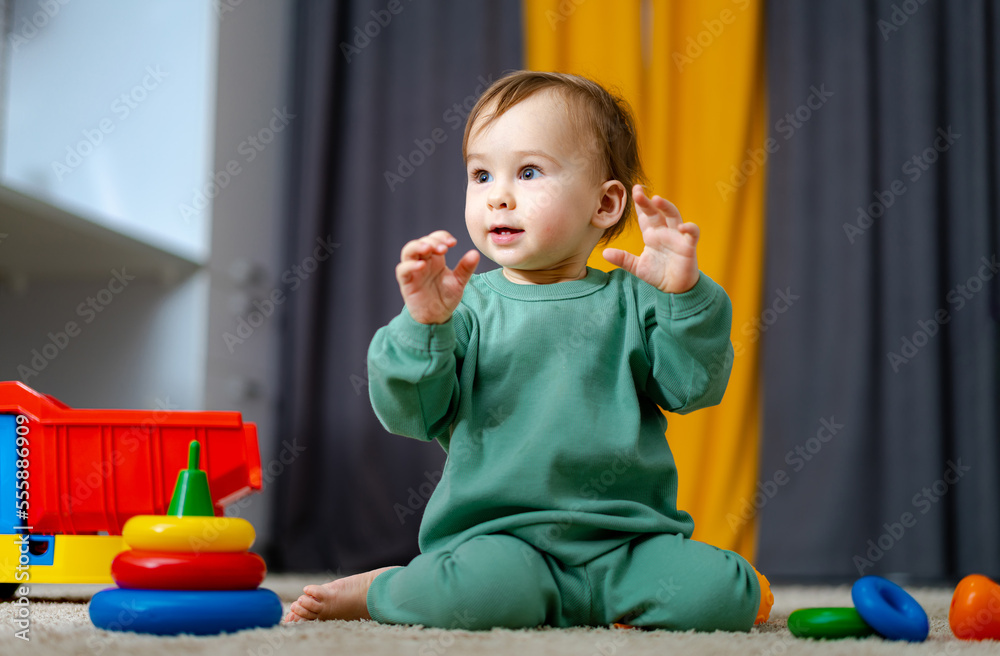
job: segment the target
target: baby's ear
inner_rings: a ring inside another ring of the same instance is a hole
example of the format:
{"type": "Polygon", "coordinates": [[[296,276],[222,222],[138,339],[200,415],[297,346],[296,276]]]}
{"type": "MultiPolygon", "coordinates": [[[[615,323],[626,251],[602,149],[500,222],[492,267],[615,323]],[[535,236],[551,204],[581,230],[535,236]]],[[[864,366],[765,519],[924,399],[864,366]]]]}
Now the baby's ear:
{"type": "Polygon", "coordinates": [[[619,180],[609,180],[603,184],[600,190],[599,205],[591,223],[600,229],[605,230],[616,224],[623,215],[628,201],[628,196],[624,185],[619,180]]]}

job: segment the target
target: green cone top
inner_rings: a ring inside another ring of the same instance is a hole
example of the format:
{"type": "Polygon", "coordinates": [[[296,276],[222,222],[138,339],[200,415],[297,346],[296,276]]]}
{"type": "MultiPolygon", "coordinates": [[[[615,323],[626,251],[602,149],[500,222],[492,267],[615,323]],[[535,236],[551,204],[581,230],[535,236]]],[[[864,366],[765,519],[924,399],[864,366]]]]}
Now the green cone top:
{"type": "Polygon", "coordinates": [[[189,444],[189,458],[188,469],[179,472],[171,502],[167,514],[174,516],[211,516],[215,515],[206,473],[199,468],[200,444],[194,440],[189,444]]]}

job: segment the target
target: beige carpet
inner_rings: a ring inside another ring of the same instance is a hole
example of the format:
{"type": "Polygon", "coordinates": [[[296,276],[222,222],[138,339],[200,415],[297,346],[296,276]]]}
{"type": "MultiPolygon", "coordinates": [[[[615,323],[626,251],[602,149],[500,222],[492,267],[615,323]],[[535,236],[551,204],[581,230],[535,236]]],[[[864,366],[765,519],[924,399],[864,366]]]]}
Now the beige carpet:
{"type": "MultiPolygon", "coordinates": [[[[184,654],[188,656],[266,656],[305,653],[335,656],[361,654],[383,655],[452,656],[471,654],[478,656],[544,654],[548,656],[603,656],[691,654],[716,654],[740,656],[781,656],[785,654],[839,654],[858,656],[869,654],[1000,654],[1000,642],[977,643],[954,639],[946,622],[951,589],[908,589],[926,609],[931,620],[931,635],[927,642],[919,644],[891,642],[875,637],[862,640],[810,641],[797,639],[787,631],[786,620],[791,611],[802,607],[851,605],[849,587],[775,587],[775,604],[770,621],[748,634],[722,633],[708,634],[587,629],[494,630],[487,632],[452,631],[381,625],[370,622],[329,622],[288,625],[221,636],[166,638],[99,631],[90,623],[87,611],[88,597],[105,586],[38,586],[30,606],[30,643],[14,637],[12,604],[0,604],[0,655],[23,653],[38,656],[85,654],[95,656],[184,654]]],[[[306,583],[316,582],[313,577],[270,576],[264,585],[279,594],[287,607],[306,583]]]]}

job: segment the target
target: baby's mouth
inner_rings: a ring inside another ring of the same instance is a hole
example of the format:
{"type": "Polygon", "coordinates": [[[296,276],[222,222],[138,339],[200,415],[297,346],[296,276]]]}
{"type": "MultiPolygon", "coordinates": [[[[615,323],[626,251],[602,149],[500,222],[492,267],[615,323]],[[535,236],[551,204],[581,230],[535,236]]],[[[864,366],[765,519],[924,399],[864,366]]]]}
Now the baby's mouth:
{"type": "Polygon", "coordinates": [[[519,242],[521,233],[525,230],[503,225],[494,225],[489,232],[490,236],[489,238],[490,242],[498,246],[512,246],[519,242]]]}
{"type": "Polygon", "coordinates": [[[491,233],[499,234],[501,235],[508,234],[514,234],[523,232],[523,229],[518,229],[510,227],[504,226],[498,226],[490,230],[491,233]]]}

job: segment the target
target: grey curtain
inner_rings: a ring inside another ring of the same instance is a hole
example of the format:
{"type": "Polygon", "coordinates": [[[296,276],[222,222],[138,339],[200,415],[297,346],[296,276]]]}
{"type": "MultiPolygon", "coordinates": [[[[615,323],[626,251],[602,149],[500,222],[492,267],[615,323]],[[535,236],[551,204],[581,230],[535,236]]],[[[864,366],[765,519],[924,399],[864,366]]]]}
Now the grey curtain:
{"type": "Polygon", "coordinates": [[[896,575],[913,579],[949,580],[974,572],[1000,576],[1000,274],[998,270],[1000,205],[1000,104],[997,2],[979,0],[847,0],[832,2],[769,1],[767,7],[770,132],[778,147],[769,162],[766,288],[795,295],[768,314],[763,353],[764,431],[759,493],[753,501],[760,517],[759,566],[776,579],[853,579],[863,574],[896,575]]]}
{"type": "Polygon", "coordinates": [[[457,236],[459,253],[473,247],[464,226],[465,169],[460,157],[465,115],[488,83],[508,70],[522,67],[521,10],[519,1],[472,3],[459,1],[387,3],[383,0],[300,1],[296,29],[294,152],[288,208],[285,322],[280,408],[282,437],[306,449],[278,478],[273,528],[275,539],[268,554],[271,569],[347,573],[389,564],[404,564],[417,553],[416,534],[423,508],[444,463],[441,448],[385,433],[372,411],[366,383],[366,351],[373,334],[403,308],[393,270],[404,242],[443,227],[457,236]],[[309,262],[319,240],[336,243],[328,260],[309,262]]]}

